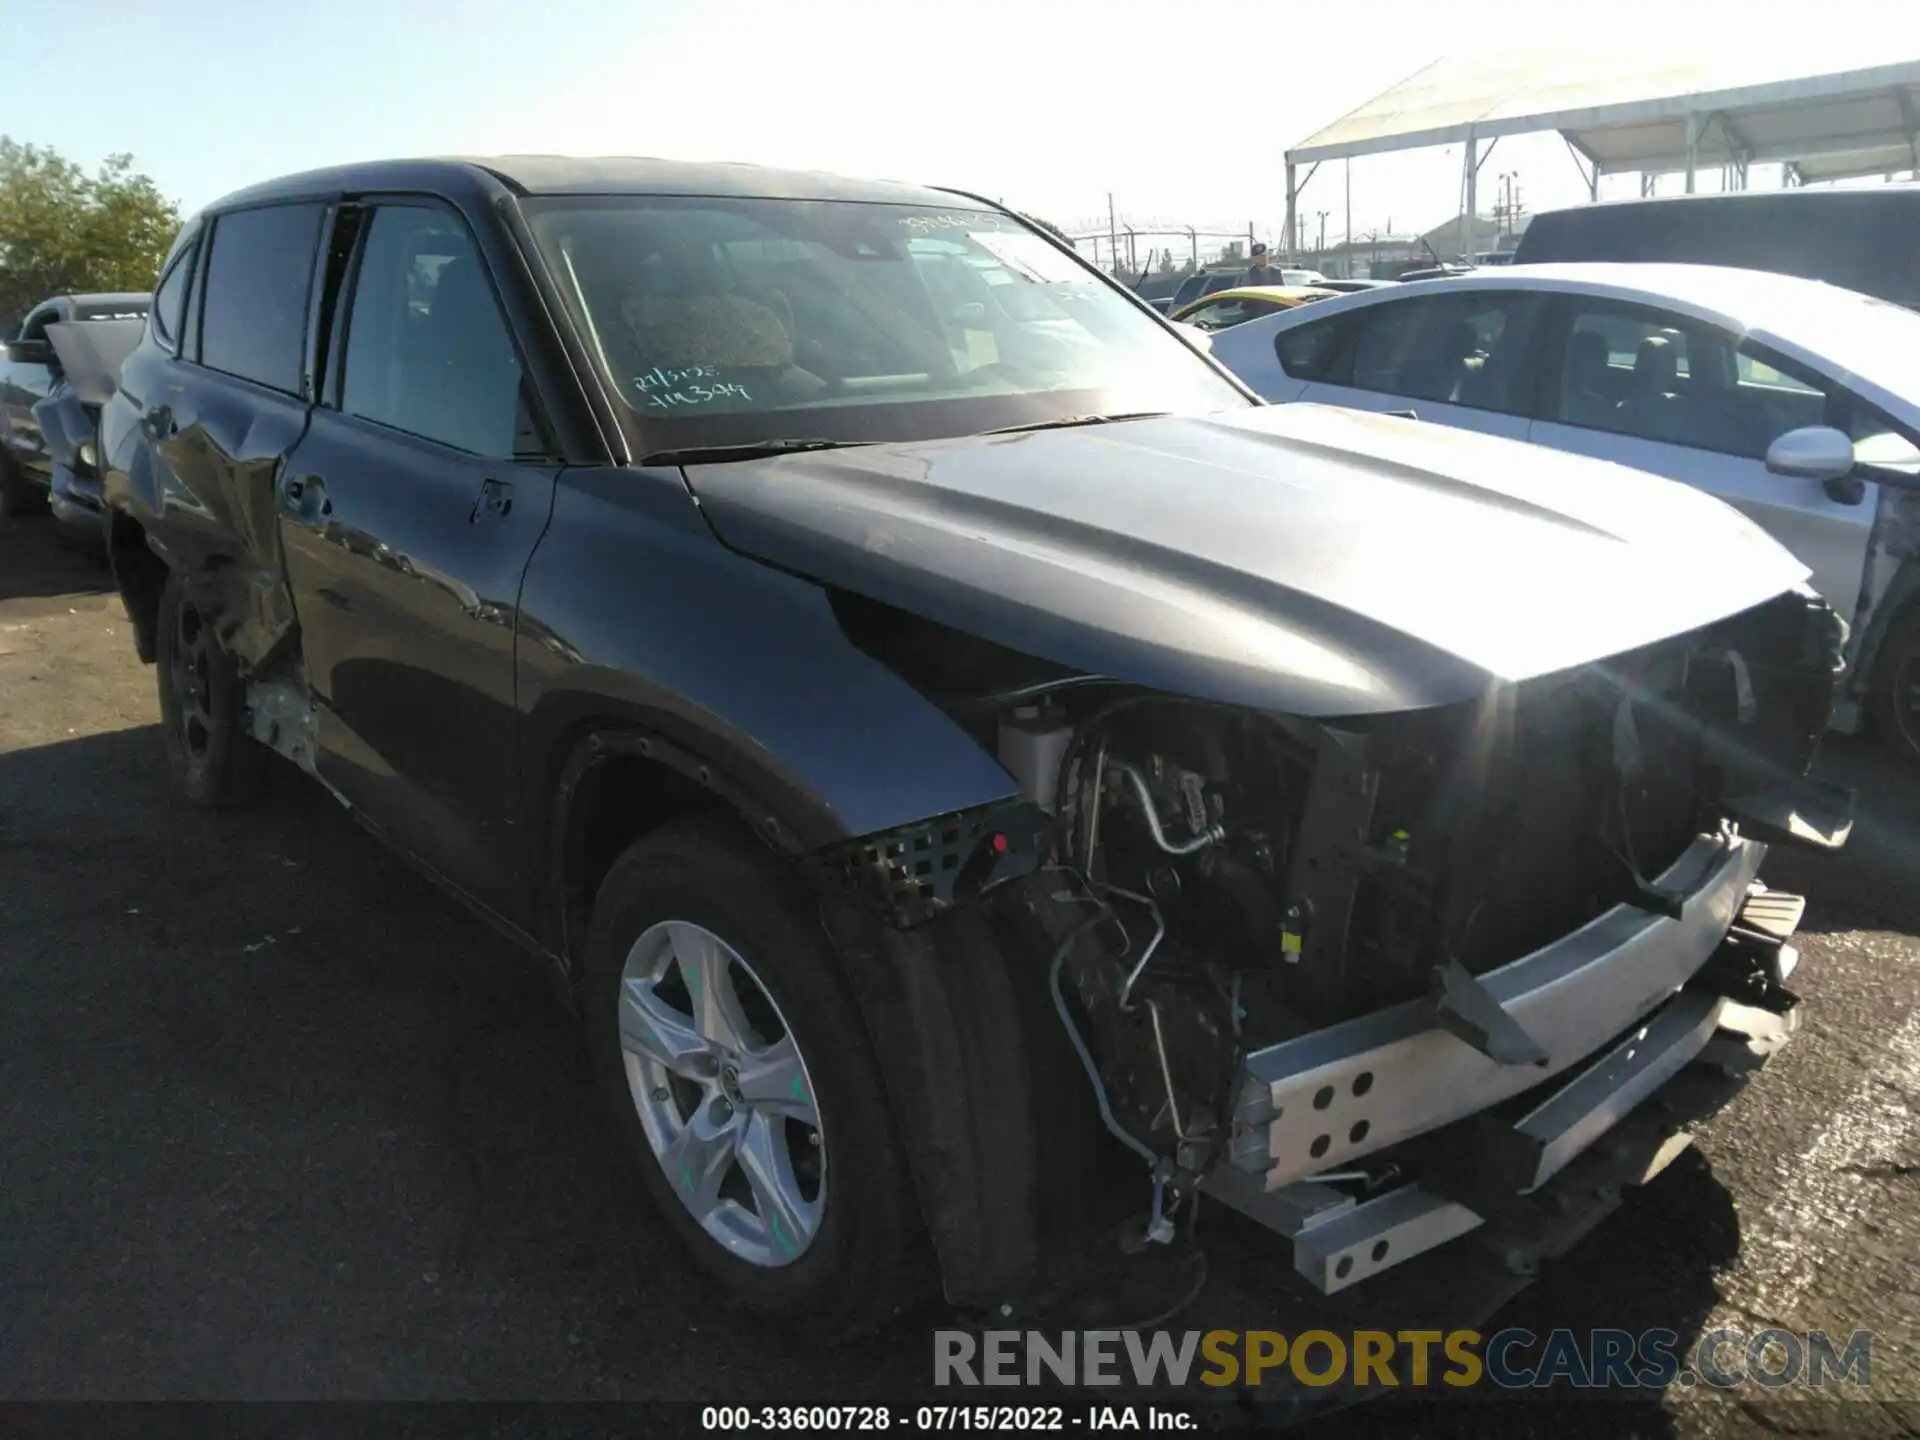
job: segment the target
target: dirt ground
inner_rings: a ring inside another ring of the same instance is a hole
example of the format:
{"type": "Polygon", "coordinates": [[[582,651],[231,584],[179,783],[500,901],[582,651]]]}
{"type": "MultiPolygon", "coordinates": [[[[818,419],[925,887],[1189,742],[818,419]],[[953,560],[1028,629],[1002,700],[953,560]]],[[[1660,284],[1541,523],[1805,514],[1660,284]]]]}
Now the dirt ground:
{"type": "MultiPolygon", "coordinates": [[[[134,660],[129,628],[104,567],[59,546],[45,522],[0,526],[0,1398],[857,1401],[930,1373],[929,1319],[836,1351],[750,1327],[717,1307],[646,1217],[639,1193],[611,1160],[575,1035],[530,963],[380,850],[316,787],[287,770],[253,811],[213,818],[176,800],[160,759],[153,671],[134,660]]],[[[1801,1035],[1671,1169],[1543,1274],[1500,1318],[1542,1333],[1555,1327],[1869,1329],[1876,1333],[1867,1397],[1839,1407],[1795,1392],[1676,1390],[1588,1411],[1549,1405],[1368,1406],[1327,1421],[1327,1433],[1499,1433],[1920,1435],[1920,778],[1859,745],[1833,740],[1824,767],[1862,790],[1864,812],[1851,847],[1837,860],[1774,855],[1767,878],[1812,896],[1795,987],[1808,998],[1801,1035]]],[[[1259,1237],[1223,1224],[1210,1290],[1257,1287],[1259,1237]]]]}

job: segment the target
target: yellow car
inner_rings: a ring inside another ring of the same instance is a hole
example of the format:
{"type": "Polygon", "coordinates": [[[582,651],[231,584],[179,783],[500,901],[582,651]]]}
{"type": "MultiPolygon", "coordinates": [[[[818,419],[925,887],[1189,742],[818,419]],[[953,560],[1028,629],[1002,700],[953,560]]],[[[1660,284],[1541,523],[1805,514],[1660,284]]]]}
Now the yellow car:
{"type": "Polygon", "coordinates": [[[1170,319],[1190,324],[1209,332],[1219,330],[1256,318],[1334,295],[1335,291],[1305,286],[1242,286],[1218,291],[1199,299],[1172,313],[1170,319]]]}

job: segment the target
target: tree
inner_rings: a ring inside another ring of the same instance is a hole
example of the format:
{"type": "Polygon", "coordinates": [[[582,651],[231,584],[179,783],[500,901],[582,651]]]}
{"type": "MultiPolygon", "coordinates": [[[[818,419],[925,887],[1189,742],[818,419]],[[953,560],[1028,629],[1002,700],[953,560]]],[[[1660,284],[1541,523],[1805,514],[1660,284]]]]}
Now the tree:
{"type": "Polygon", "coordinates": [[[110,155],[92,176],[50,148],[21,143],[0,134],[0,319],[15,324],[32,306],[49,295],[93,291],[143,291],[151,289],[180,223],[179,210],[145,174],[135,172],[131,155],[110,155]]]}

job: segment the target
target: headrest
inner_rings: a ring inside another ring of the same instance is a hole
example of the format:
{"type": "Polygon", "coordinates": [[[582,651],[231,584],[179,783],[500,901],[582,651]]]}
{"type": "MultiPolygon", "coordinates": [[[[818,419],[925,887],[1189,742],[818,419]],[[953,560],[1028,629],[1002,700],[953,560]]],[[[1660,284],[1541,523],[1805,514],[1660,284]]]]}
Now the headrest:
{"type": "Polygon", "coordinates": [[[792,344],[786,328],[772,308],[738,295],[698,295],[663,298],[631,293],[622,305],[622,314],[633,340],[637,356],[649,364],[668,366],[705,366],[751,368],[783,368],[792,364],[792,344]]]}
{"type": "Polygon", "coordinates": [[[1677,354],[1674,348],[1664,337],[1652,336],[1641,341],[1636,354],[1634,373],[1636,388],[1644,392],[1660,392],[1672,389],[1677,376],[1677,354]]]}
{"type": "Polygon", "coordinates": [[[1604,337],[1593,331],[1575,331],[1569,339],[1568,371],[1579,380],[1591,384],[1603,376],[1611,362],[1611,351],[1604,337]]]}

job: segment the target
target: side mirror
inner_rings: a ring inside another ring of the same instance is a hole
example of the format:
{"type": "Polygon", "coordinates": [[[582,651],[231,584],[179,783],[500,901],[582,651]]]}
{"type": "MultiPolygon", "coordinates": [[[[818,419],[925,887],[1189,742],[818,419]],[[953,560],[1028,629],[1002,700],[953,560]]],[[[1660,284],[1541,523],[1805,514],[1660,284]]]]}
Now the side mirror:
{"type": "Polygon", "coordinates": [[[1844,479],[1851,474],[1855,465],[1854,444],[1845,433],[1833,427],[1812,426],[1793,430],[1781,435],[1769,446],[1766,456],[1766,467],[1771,473],[1826,482],[1844,479]]]}
{"type": "Polygon", "coordinates": [[[51,342],[44,340],[16,340],[6,343],[1,359],[9,362],[27,365],[53,365],[56,361],[51,342]]]}

